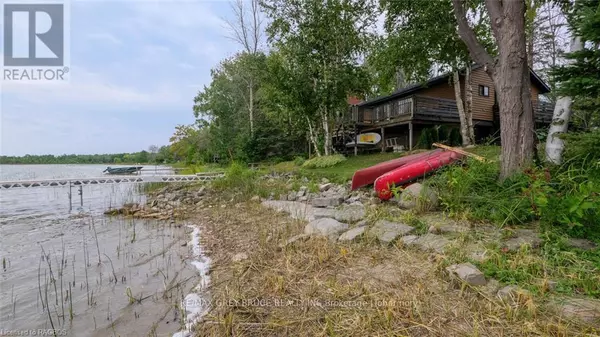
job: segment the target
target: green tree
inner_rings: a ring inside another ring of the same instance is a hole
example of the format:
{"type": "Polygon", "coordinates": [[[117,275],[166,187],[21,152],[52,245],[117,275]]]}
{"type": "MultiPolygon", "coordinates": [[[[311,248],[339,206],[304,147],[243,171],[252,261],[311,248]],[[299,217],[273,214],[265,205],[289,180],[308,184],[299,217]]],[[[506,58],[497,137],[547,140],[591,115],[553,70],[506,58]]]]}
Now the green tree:
{"type": "Polygon", "coordinates": [[[364,57],[370,36],[369,29],[375,18],[374,3],[366,0],[331,0],[327,1],[313,0],[268,0],[263,3],[266,14],[271,20],[267,33],[275,48],[289,63],[290,75],[295,76],[288,79],[294,91],[304,92],[304,88],[295,88],[308,86],[312,91],[315,106],[305,115],[315,150],[320,154],[316,134],[320,132],[323,139],[325,156],[331,153],[332,123],[336,116],[347,111],[347,95],[358,92],[365,92],[368,88],[367,73],[360,60],[364,57]]]}

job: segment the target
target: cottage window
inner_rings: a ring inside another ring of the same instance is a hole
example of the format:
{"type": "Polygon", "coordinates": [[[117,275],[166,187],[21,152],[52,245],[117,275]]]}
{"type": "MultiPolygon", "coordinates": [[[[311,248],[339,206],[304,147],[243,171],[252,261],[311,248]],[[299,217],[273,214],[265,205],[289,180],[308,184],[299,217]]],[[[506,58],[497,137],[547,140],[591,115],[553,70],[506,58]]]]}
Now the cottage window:
{"type": "Polygon", "coordinates": [[[480,96],[489,97],[489,86],[479,85],[479,94],[480,96]]]}

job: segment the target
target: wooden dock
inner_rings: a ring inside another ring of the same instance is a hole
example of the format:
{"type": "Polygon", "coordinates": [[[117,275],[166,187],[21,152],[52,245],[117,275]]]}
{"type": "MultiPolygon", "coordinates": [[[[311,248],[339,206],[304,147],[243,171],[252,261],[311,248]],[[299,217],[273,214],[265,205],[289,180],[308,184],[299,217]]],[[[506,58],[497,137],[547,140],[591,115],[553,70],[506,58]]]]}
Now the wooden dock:
{"type": "Polygon", "coordinates": [[[206,172],[201,174],[191,175],[142,175],[120,176],[106,176],[95,178],[74,178],[52,179],[28,180],[6,181],[0,181],[0,190],[6,189],[25,188],[75,186],[113,184],[134,183],[175,183],[198,182],[214,180],[223,176],[225,174],[218,172],[206,172]]]}

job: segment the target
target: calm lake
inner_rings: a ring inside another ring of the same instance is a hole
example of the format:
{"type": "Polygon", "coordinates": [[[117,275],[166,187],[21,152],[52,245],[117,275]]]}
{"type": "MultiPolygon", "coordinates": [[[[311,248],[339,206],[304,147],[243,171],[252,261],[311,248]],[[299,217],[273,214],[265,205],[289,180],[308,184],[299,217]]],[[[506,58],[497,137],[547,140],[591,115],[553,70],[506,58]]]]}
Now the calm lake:
{"type": "MultiPolygon", "coordinates": [[[[187,223],[158,222],[153,220],[127,219],[102,215],[104,211],[130,202],[143,203],[146,199],[138,185],[133,184],[83,185],[83,207],[76,186],[73,190],[72,211],[69,207],[68,187],[0,189],[0,335],[21,334],[27,330],[54,329],[57,336],[169,336],[184,336],[191,320],[190,313],[183,305],[198,284],[203,282],[199,269],[206,268],[207,260],[203,258],[199,244],[199,230],[187,223]]],[[[107,165],[0,165],[0,181],[67,178],[100,177],[107,165]]],[[[169,174],[173,173],[152,166],[140,174],[169,174]]]]}

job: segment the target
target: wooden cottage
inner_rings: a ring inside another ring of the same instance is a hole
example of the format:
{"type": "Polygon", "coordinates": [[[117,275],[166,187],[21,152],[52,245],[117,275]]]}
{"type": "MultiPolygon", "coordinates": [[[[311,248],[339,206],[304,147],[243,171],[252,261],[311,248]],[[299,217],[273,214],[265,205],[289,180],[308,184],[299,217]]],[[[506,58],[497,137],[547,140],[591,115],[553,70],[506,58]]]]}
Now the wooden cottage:
{"type": "MultiPolygon", "coordinates": [[[[359,102],[354,99],[346,116],[337,123],[334,143],[342,147],[347,143],[353,140],[354,135],[369,132],[379,133],[382,139],[378,146],[383,152],[393,147],[401,147],[408,150],[412,149],[416,145],[422,130],[438,125],[446,125],[450,127],[459,127],[460,123],[455,98],[454,86],[451,82],[451,74],[446,74],[432,79],[423,84],[412,85],[398,90],[390,95],[359,102]]],[[[473,122],[476,136],[479,140],[496,133],[499,128],[499,118],[495,91],[493,82],[481,66],[474,66],[471,72],[473,122]]],[[[551,121],[554,105],[539,98],[551,90],[548,86],[535,72],[531,71],[531,89],[536,125],[548,125],[551,121]]],[[[464,101],[464,74],[460,74],[461,91],[464,101]]]]}

